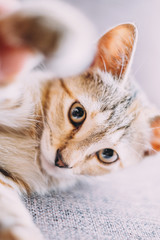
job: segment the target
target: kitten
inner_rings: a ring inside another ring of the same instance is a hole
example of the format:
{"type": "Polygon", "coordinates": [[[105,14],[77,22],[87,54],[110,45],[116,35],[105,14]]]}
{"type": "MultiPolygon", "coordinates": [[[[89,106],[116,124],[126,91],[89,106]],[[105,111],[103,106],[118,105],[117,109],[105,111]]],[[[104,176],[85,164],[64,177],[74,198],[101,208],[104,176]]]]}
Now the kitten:
{"type": "MultiPolygon", "coordinates": [[[[38,71],[31,71],[28,65],[16,72],[16,82],[1,87],[0,92],[0,235],[0,239],[19,239],[23,240],[36,239],[43,239],[39,231],[32,222],[30,217],[17,194],[37,192],[42,194],[52,189],[65,188],[73,184],[80,175],[103,175],[130,165],[141,160],[144,156],[145,152],[149,150],[151,145],[156,151],[160,149],[158,128],[160,121],[157,111],[148,103],[143,94],[131,77],[129,71],[135,48],[137,36],[136,27],[132,24],[122,24],[110,30],[99,40],[96,54],[93,62],[89,68],[80,74],[93,58],[94,50],[91,46],[91,38],[84,35],[79,37],[83,33],[81,24],[77,30],[70,20],[61,21],[62,5],[68,12],[66,4],[56,3],[57,7],[52,16],[37,10],[32,12],[34,5],[29,11],[24,9],[9,15],[0,20],[2,42],[3,47],[8,46],[17,49],[21,47],[27,47],[33,57],[32,67],[36,66],[39,62],[45,59],[46,64],[55,71],[55,77],[38,71]],[[69,56],[66,49],[67,45],[73,46],[72,50],[73,55],[69,56]],[[77,44],[80,48],[80,53],[75,53],[77,44]],[[70,36],[71,29],[75,31],[70,36]],[[59,54],[65,52],[65,56],[59,54]],[[62,77],[69,75],[73,77],[62,77]],[[67,58],[71,57],[68,63],[67,58]],[[52,20],[52,24],[48,24],[52,20]]],[[[75,10],[70,8],[75,19],[82,19],[89,32],[90,24],[75,10]]]]}

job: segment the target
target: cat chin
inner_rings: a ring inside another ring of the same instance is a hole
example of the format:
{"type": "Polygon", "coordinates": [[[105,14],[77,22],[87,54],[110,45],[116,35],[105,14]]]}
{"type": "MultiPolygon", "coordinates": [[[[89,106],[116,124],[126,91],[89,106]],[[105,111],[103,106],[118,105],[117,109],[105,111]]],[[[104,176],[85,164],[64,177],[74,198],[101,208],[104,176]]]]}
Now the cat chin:
{"type": "Polygon", "coordinates": [[[72,170],[70,169],[63,168],[63,169],[58,167],[54,165],[54,163],[49,162],[44,156],[42,152],[40,157],[42,169],[45,170],[45,171],[48,175],[53,176],[57,178],[62,178],[62,176],[67,177],[72,177],[73,175],[72,170]]]}
{"type": "MultiPolygon", "coordinates": [[[[81,177],[73,174],[71,169],[61,169],[57,167],[52,164],[41,154],[40,158],[41,162],[41,164],[42,168],[49,177],[50,179],[50,183],[48,187],[48,190],[61,191],[65,191],[73,187],[77,184],[77,182],[81,181],[81,177]]],[[[46,190],[43,192],[46,193],[46,190]]]]}

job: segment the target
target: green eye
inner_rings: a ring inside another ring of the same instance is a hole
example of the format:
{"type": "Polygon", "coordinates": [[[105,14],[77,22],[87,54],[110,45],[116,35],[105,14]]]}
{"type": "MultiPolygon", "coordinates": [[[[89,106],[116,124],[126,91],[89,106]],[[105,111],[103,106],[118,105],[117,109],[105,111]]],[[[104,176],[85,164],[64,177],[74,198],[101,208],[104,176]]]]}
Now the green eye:
{"type": "Polygon", "coordinates": [[[70,108],[69,113],[69,119],[72,124],[76,127],[80,126],[84,121],[86,118],[86,112],[84,108],[80,103],[76,102],[75,103],[74,102],[70,108]]]}
{"type": "Polygon", "coordinates": [[[96,154],[99,160],[104,163],[109,164],[110,164],[117,161],[119,158],[118,154],[113,149],[107,148],[105,149],[103,149],[97,152],[96,154]]]}

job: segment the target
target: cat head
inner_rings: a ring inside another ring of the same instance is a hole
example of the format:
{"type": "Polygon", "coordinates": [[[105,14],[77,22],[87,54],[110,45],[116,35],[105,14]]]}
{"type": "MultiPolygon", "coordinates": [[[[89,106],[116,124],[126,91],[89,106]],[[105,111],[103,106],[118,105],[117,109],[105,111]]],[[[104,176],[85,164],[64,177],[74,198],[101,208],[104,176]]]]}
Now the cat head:
{"type": "Polygon", "coordinates": [[[155,117],[155,113],[131,77],[128,75],[135,48],[137,36],[137,28],[132,24],[122,24],[112,29],[99,39],[97,53],[91,67],[84,73],[79,76],[57,80],[57,81],[50,83],[45,107],[46,117],[46,123],[43,132],[41,142],[41,155],[42,167],[50,174],[60,173],[61,174],[69,173],[89,175],[102,175],[115,170],[126,167],[139,161],[144,157],[145,152],[159,144],[159,133],[151,132],[151,125],[159,126],[159,117],[155,117]]]}
{"type": "MultiPolygon", "coordinates": [[[[44,105],[44,126],[40,146],[40,156],[42,167],[48,174],[61,176],[67,174],[101,175],[130,165],[139,161],[143,158],[145,152],[151,147],[155,150],[160,150],[160,134],[158,128],[160,124],[159,116],[147,102],[141,92],[128,74],[134,53],[137,36],[137,28],[132,24],[122,24],[110,30],[99,40],[96,55],[90,68],[80,75],[75,77],[63,78],[51,81],[46,81],[43,92],[45,94],[44,105]]],[[[22,11],[2,19],[0,22],[1,29],[0,36],[0,40],[2,48],[1,60],[8,66],[12,66],[11,73],[16,72],[20,72],[23,68],[24,58],[23,54],[29,58],[37,52],[41,53],[46,59],[53,60],[55,54],[48,55],[51,49],[54,52],[56,46],[64,32],[68,34],[62,26],[59,26],[58,35],[53,31],[52,25],[43,24],[46,19],[46,14],[43,15],[43,11],[37,16],[22,11]],[[18,68],[14,64],[12,57],[18,54],[20,61],[18,68]],[[47,41],[41,43],[41,36],[50,36],[45,38],[47,41]],[[52,46],[52,40],[56,38],[56,44],[52,46]],[[34,29],[38,29],[38,38],[35,34],[34,29]]],[[[86,51],[83,47],[84,43],[85,32],[82,31],[79,40],[82,45],[82,53],[86,51]]],[[[77,30],[77,24],[71,24],[71,29],[77,30]]],[[[81,66],[81,70],[90,62],[88,60],[81,66]]],[[[86,60],[87,56],[86,52],[82,57],[86,60]]],[[[89,44],[90,38],[88,38],[86,48],[89,44]]],[[[90,57],[93,56],[90,52],[92,48],[89,49],[90,57]]],[[[83,23],[80,30],[84,29],[84,25],[83,23]]],[[[63,73],[63,66],[66,64],[61,64],[63,73]]],[[[46,23],[51,22],[47,20],[46,23]]],[[[73,40],[75,40],[73,33],[73,40]]]]}

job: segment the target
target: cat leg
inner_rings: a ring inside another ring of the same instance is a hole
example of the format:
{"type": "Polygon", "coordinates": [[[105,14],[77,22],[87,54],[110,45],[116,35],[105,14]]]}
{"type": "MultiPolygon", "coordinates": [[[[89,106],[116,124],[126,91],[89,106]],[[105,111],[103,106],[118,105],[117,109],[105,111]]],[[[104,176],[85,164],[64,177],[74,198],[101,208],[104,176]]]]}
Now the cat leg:
{"type": "Polygon", "coordinates": [[[29,213],[23,204],[17,192],[8,184],[0,180],[0,240],[30,240],[34,239],[35,240],[42,240],[44,239],[38,228],[37,228],[33,222],[29,213]]]}

